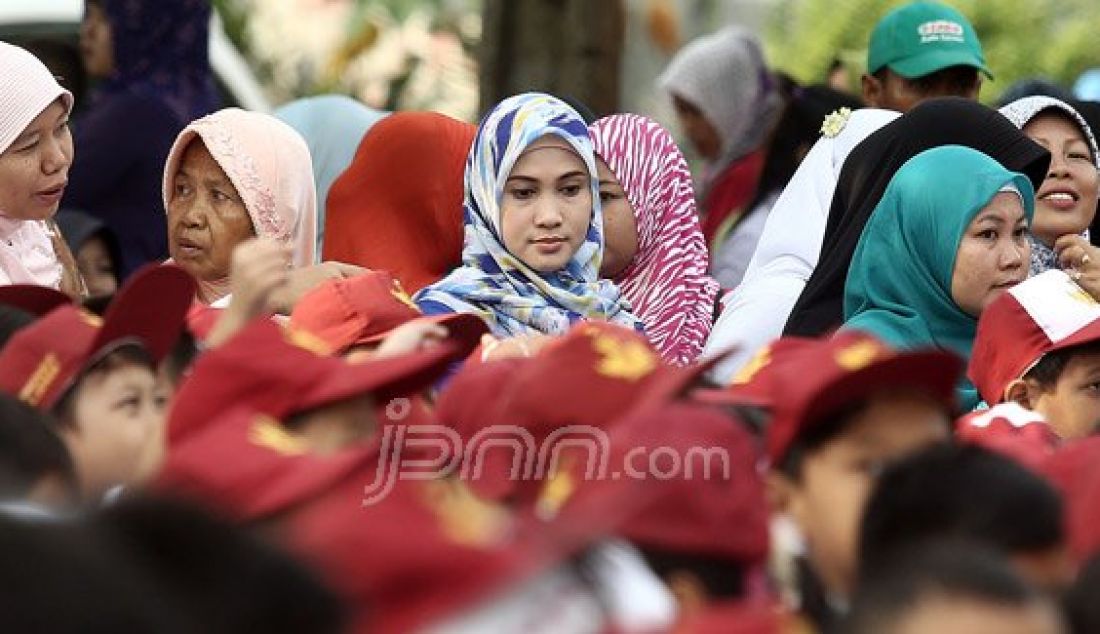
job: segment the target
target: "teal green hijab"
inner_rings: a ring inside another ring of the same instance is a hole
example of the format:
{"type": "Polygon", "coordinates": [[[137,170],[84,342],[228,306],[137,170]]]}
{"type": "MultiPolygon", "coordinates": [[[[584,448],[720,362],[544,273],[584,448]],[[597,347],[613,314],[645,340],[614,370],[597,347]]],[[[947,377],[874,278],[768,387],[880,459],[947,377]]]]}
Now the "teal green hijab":
{"type": "MultiPolygon", "coordinates": [[[[983,153],[967,147],[949,145],[930,149],[913,157],[895,174],[861,235],[848,274],[844,295],[844,329],[867,331],[900,350],[933,347],[953,352],[969,360],[978,319],[964,312],[951,297],[951,285],[957,251],[968,225],[1005,185],[1014,185],[1023,198],[1027,221],[1031,222],[1034,209],[1034,190],[1027,176],[1010,171],[983,153]]],[[[971,410],[979,401],[974,386],[964,379],[959,388],[959,405],[971,410]]]]}

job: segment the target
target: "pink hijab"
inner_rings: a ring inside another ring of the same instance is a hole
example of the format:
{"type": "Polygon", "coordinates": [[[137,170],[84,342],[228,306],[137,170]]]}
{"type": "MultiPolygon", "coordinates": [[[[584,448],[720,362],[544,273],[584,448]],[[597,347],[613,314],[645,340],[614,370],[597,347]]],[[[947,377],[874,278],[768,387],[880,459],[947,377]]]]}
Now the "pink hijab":
{"type": "Polygon", "coordinates": [[[646,335],[668,362],[681,366],[693,362],[701,352],[713,322],[718,283],[706,274],[709,257],[699,224],[692,181],[686,161],[668,131],[648,118],[632,114],[617,114],[597,120],[590,128],[595,150],[619,180],[635,213],[639,248],[633,260],[615,280],[636,314],[644,322],[646,335]]]}
{"type": "MultiPolygon", "coordinates": [[[[0,96],[0,154],[4,153],[34,120],[57,99],[61,98],[67,110],[72,111],[73,95],[60,86],[50,71],[31,53],[17,46],[0,41],[0,77],[4,78],[5,86],[0,96]]],[[[44,221],[11,218],[0,208],[0,284],[31,284],[59,288],[62,276],[62,268],[54,250],[50,230],[44,221]]]]}
{"type": "MultiPolygon", "coordinates": [[[[179,134],[168,155],[163,178],[163,198],[166,211],[171,197],[173,180],[185,150],[194,137],[200,138],[241,196],[257,235],[272,238],[293,247],[292,266],[301,268],[315,263],[317,221],[316,196],[311,159],[306,142],[294,129],[273,116],[234,108],[226,108],[192,122],[179,134]]],[[[199,300],[210,304],[229,293],[228,278],[199,282],[199,300]]]]}

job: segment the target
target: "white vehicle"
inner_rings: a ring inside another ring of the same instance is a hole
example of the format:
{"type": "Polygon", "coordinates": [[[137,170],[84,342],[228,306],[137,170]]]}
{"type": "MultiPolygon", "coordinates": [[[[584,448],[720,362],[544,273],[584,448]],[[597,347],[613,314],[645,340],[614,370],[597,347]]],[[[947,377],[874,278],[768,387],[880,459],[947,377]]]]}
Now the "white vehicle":
{"type": "MultiPolygon", "coordinates": [[[[69,69],[64,75],[65,83],[77,95],[78,104],[86,82],[80,62],[79,43],[79,31],[84,9],[84,0],[0,0],[0,40],[24,46],[42,57],[51,57],[47,64],[53,62],[69,69]]],[[[243,57],[227,36],[217,13],[213,12],[210,28],[209,54],[212,68],[225,105],[263,112],[271,112],[272,105],[243,57]]]]}

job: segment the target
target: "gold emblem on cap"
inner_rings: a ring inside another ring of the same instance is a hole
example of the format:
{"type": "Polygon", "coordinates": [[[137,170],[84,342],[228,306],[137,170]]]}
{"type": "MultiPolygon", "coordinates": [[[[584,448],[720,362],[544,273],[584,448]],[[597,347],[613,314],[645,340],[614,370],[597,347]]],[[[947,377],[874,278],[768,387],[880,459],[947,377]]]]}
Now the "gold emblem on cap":
{"type": "Polygon", "coordinates": [[[842,368],[850,372],[859,370],[867,366],[877,358],[882,351],[882,347],[878,344],[872,341],[862,341],[853,344],[845,348],[838,351],[835,356],[837,364],[842,368]]]}
{"type": "Polygon", "coordinates": [[[297,347],[313,353],[319,356],[329,356],[333,352],[328,344],[320,338],[308,331],[288,325],[283,328],[284,340],[297,347]]]}
{"type": "Polygon", "coordinates": [[[390,291],[392,296],[398,301],[419,313],[421,312],[418,306],[416,305],[398,280],[393,280],[393,284],[390,291]]]}
{"type": "Polygon", "coordinates": [[[1067,294],[1076,301],[1088,304],[1098,304],[1097,300],[1091,295],[1080,287],[1077,283],[1071,280],[1066,280],[1067,288],[1067,294]]]}
{"type": "Polygon", "coordinates": [[[60,359],[52,352],[44,356],[18,393],[18,398],[29,405],[38,406],[60,373],[61,369],[60,359]]]}
{"type": "Polygon", "coordinates": [[[277,421],[267,416],[257,415],[249,430],[248,439],[254,445],[268,449],[285,456],[301,455],[308,452],[308,445],[303,439],[293,436],[277,421]]]}
{"type": "Polygon", "coordinates": [[[657,366],[657,359],[653,352],[644,344],[638,341],[630,340],[622,340],[616,337],[596,332],[591,332],[593,348],[600,357],[596,366],[596,371],[600,374],[607,377],[631,381],[636,381],[650,374],[657,366]]]}
{"type": "Polygon", "coordinates": [[[572,471],[573,461],[570,456],[565,456],[562,460],[562,464],[557,465],[554,471],[544,484],[540,492],[535,505],[535,513],[540,519],[549,520],[555,517],[563,506],[572,496],[576,490],[576,482],[572,471]]]}
{"type": "Polygon", "coordinates": [[[440,527],[446,535],[457,543],[471,545],[489,545],[499,540],[502,536],[506,527],[508,516],[504,510],[480,499],[462,482],[450,479],[429,480],[421,484],[424,502],[440,521],[440,527]]]}
{"type": "Polygon", "coordinates": [[[730,385],[741,385],[749,383],[758,373],[772,361],[772,346],[769,344],[758,351],[742,369],[738,371],[730,382],[730,385]]]}

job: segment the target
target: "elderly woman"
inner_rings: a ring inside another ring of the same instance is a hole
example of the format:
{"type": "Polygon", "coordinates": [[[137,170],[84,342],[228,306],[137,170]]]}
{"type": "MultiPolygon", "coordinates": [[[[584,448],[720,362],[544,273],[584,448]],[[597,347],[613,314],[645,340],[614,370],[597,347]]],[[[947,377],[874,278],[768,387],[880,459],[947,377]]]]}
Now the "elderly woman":
{"type": "Polygon", "coordinates": [[[83,288],[71,255],[53,224],[52,218],[56,212],[65,189],[73,156],[73,147],[68,122],[73,103],[73,96],[60,86],[46,67],[30,53],[19,47],[0,42],[0,76],[4,77],[5,86],[0,104],[0,284],[33,284],[61,289],[73,296],[83,288]]]}
{"type": "Polygon", "coordinates": [[[296,268],[307,267],[315,262],[316,198],[309,152],[303,139],[293,129],[272,116],[228,108],[192,122],[178,136],[170,152],[163,176],[163,197],[167,215],[169,252],[173,260],[198,280],[198,301],[219,306],[230,293],[229,282],[230,255],[237,246],[256,236],[270,238],[286,247],[289,256],[287,264],[296,268]]]}
{"type": "MultiPolygon", "coordinates": [[[[971,148],[949,145],[924,151],[905,163],[895,174],[864,229],[853,256],[844,291],[844,330],[864,330],[901,349],[932,347],[953,352],[968,360],[981,311],[1005,290],[1027,278],[1030,253],[1028,227],[1034,212],[1034,188],[1026,175],[1012,172],[985,154],[971,148]]],[[[968,410],[979,402],[973,385],[965,379],[958,391],[960,404],[968,410]]]]}
{"type": "Polygon", "coordinates": [[[553,97],[537,92],[510,97],[493,108],[480,124],[467,161],[464,205],[465,241],[462,266],[442,280],[419,291],[414,300],[425,314],[464,312],[480,315],[497,338],[533,338],[564,333],[574,323],[592,318],[642,330],[642,322],[631,313],[616,284],[599,278],[604,248],[603,222],[594,152],[585,122],[573,108],[553,97]]]}

